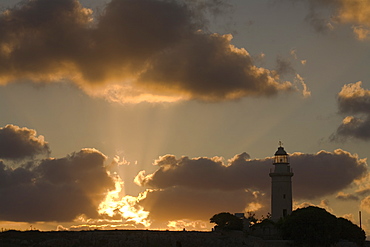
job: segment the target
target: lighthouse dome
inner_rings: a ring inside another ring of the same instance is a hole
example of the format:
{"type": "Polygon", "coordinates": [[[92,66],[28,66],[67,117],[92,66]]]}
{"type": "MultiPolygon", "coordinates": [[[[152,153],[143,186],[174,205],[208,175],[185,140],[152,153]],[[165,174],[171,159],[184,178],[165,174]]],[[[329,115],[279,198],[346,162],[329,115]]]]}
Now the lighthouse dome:
{"type": "Polygon", "coordinates": [[[278,149],[275,153],[275,155],[287,155],[287,154],[283,147],[281,146],[279,147],[278,148],[278,149]]]}

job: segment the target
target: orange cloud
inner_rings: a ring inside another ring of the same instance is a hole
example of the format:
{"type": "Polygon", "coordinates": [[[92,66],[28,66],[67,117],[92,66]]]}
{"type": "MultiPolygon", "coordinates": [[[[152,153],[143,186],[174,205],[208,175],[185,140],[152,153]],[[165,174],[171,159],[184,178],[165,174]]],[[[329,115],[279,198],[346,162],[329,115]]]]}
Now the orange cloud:
{"type": "Polygon", "coordinates": [[[337,100],[338,103],[339,113],[344,114],[352,114],[355,116],[346,116],[343,120],[341,125],[337,129],[335,133],[331,135],[330,140],[335,141],[340,140],[348,138],[355,138],[365,140],[369,140],[370,138],[370,90],[362,88],[362,83],[360,80],[359,82],[346,85],[343,86],[341,92],[339,92],[337,100]]]}
{"type": "Polygon", "coordinates": [[[360,205],[361,209],[366,211],[366,212],[370,213],[370,196],[368,196],[362,200],[360,205]]]}
{"type": "Polygon", "coordinates": [[[43,136],[36,136],[36,131],[25,127],[21,128],[17,126],[9,124],[4,127],[0,128],[0,158],[4,159],[17,160],[27,158],[31,158],[39,154],[44,154],[49,155],[50,151],[48,143],[45,141],[43,136]]]}
{"type": "Polygon", "coordinates": [[[79,215],[84,214],[91,217],[98,217],[97,209],[100,203],[105,197],[107,192],[113,188],[113,182],[103,167],[106,157],[98,151],[93,149],[84,149],[79,152],[74,153],[67,157],[59,159],[45,159],[40,161],[29,162],[28,165],[12,168],[6,166],[0,162],[0,175],[1,179],[0,198],[3,202],[0,206],[0,219],[3,220],[28,222],[41,221],[71,221],[79,215]]]}
{"type": "MultiPolygon", "coordinates": [[[[277,72],[255,66],[248,52],[231,44],[232,36],[207,33],[199,30],[205,29],[205,22],[201,11],[196,9],[193,2],[164,1],[154,0],[112,0],[98,16],[94,16],[92,10],[82,7],[78,0],[36,0],[23,2],[0,14],[0,83],[4,85],[8,83],[27,80],[44,83],[62,81],[73,82],[90,95],[100,97],[116,102],[131,103],[146,102],[171,102],[182,100],[195,99],[205,101],[218,101],[233,100],[250,96],[268,96],[283,92],[296,90],[290,82],[281,81],[277,72]]],[[[205,3],[201,9],[206,8],[216,10],[205,3]]]]}
{"type": "Polygon", "coordinates": [[[361,25],[365,25],[369,27],[370,27],[370,6],[368,1],[360,0],[338,0],[339,5],[337,17],[341,22],[348,23],[352,23],[361,25]]]}
{"type": "Polygon", "coordinates": [[[323,1],[311,0],[306,0],[310,5],[310,12],[305,19],[313,26],[316,31],[321,32],[325,32],[329,31],[334,30],[336,24],[348,24],[352,25],[352,28],[356,38],[360,40],[366,40],[368,39],[370,24],[370,6],[367,0],[327,0],[323,1]],[[317,10],[322,7],[327,7],[331,10],[332,14],[330,17],[326,18],[321,16],[317,10]]]}
{"type": "Polygon", "coordinates": [[[357,39],[362,41],[370,39],[369,38],[370,30],[369,28],[365,28],[362,26],[353,26],[352,28],[355,35],[357,39]]]}

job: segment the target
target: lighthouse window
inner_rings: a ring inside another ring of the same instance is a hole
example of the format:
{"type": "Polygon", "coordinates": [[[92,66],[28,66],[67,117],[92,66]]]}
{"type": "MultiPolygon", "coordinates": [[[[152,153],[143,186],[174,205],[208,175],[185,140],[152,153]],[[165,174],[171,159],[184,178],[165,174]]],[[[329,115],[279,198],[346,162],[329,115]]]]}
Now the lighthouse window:
{"type": "Polygon", "coordinates": [[[286,199],[286,194],[283,194],[283,199],[286,199]]]}
{"type": "Polygon", "coordinates": [[[274,157],[274,162],[277,163],[288,163],[288,157],[285,155],[281,156],[283,155],[278,155],[274,157]]]}
{"type": "Polygon", "coordinates": [[[283,209],[283,217],[287,216],[287,209],[283,209]]]}

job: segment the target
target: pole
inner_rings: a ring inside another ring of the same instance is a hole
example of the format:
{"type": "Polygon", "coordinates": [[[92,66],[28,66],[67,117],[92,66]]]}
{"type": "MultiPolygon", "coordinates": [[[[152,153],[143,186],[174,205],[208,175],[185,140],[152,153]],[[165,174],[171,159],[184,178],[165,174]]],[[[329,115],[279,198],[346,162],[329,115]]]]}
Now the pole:
{"type": "Polygon", "coordinates": [[[362,230],[362,220],[361,211],[359,211],[359,217],[360,227],[362,230]]]}

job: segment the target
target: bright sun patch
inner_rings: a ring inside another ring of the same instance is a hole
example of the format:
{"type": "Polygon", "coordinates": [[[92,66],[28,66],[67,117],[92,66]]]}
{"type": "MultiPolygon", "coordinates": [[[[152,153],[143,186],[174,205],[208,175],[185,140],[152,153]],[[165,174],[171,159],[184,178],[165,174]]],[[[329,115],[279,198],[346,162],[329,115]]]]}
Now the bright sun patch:
{"type": "Polygon", "coordinates": [[[117,176],[115,183],[115,190],[109,192],[105,200],[99,205],[99,209],[98,211],[100,215],[106,215],[112,218],[119,216],[124,220],[134,223],[136,225],[143,225],[144,227],[148,227],[152,224],[148,219],[149,212],[145,211],[141,206],[137,205],[140,196],[138,197],[128,196],[128,195],[121,197],[123,185],[123,181],[117,176]]]}

